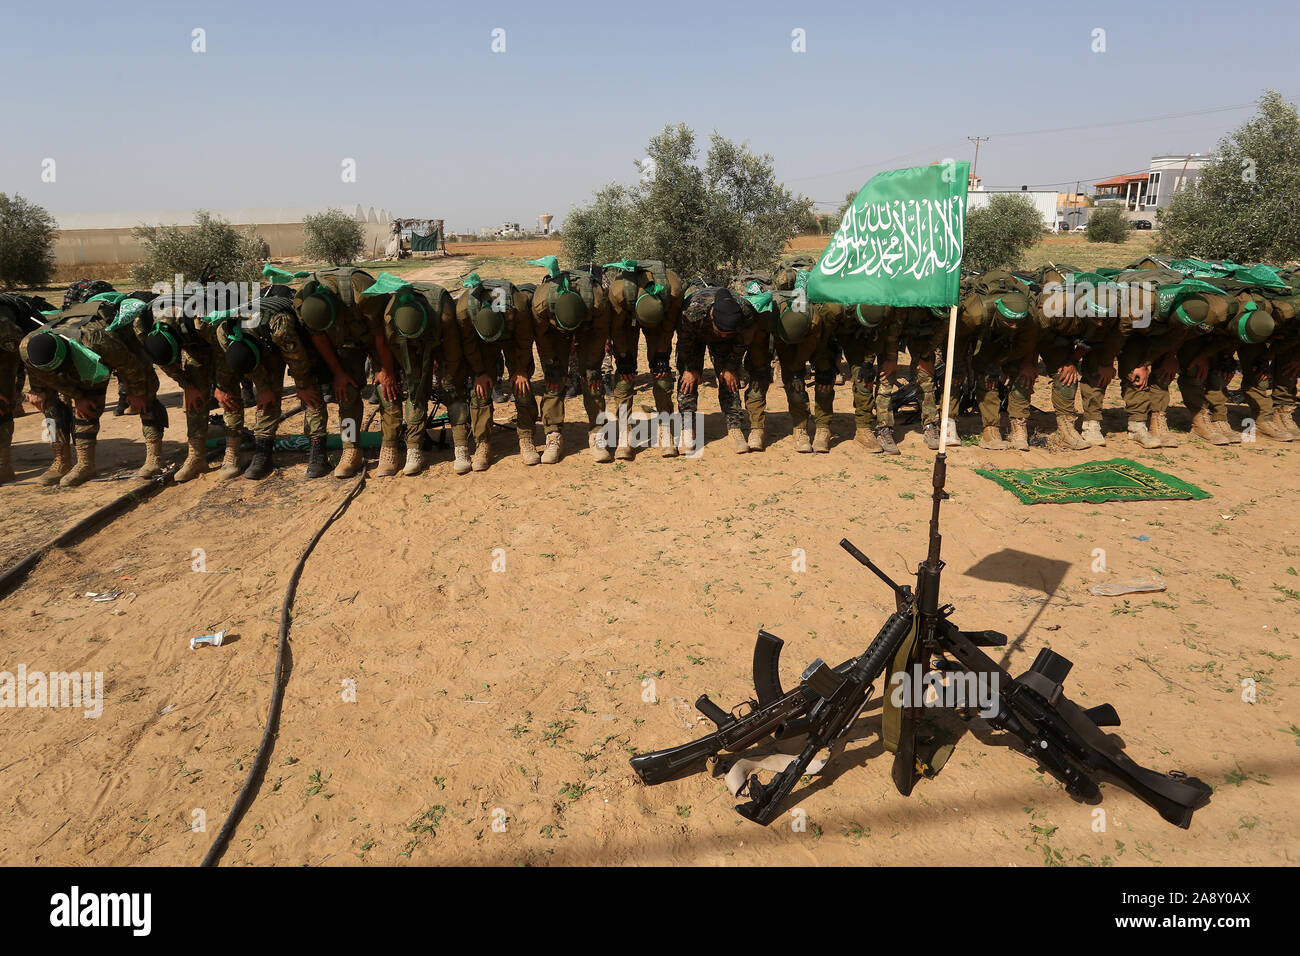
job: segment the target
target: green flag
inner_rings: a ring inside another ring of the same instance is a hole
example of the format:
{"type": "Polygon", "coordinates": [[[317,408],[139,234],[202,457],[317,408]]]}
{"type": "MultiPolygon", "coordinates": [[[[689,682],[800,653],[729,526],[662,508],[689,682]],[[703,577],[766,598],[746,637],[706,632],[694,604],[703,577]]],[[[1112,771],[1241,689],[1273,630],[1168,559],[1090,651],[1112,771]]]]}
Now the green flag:
{"type": "Polygon", "coordinates": [[[808,301],[853,304],[944,307],[958,302],[969,164],[961,161],[883,172],[870,179],[854,200],[834,236],[814,266],[808,286],[808,301]]]}

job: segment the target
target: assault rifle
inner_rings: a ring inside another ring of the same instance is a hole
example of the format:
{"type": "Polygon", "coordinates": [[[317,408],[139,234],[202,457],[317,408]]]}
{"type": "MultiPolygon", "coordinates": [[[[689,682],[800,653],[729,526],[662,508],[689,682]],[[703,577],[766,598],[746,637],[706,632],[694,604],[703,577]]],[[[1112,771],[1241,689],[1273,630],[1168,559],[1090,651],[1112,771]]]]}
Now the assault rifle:
{"type": "MultiPolygon", "coordinates": [[[[915,588],[898,584],[846,539],[840,545],[893,589],[897,606],[864,653],[833,668],[817,658],[803,673],[796,689],[783,692],[777,671],[783,641],[760,629],[754,655],[753,674],[757,698],[741,716],[724,710],[703,694],[696,702],[697,709],[718,726],[716,732],[677,747],[634,756],[630,764],[643,782],[656,785],[702,769],[722,752],[738,753],[767,738],[781,740],[806,734],[806,742],[796,757],[766,785],[752,774],[741,792],[749,799],[735,808],[742,816],[764,825],[771,822],[818,752],[846,734],[871,698],[873,683],[891,666],[894,675],[915,663],[936,663],[941,671],[971,673],[997,691],[996,715],[986,718],[991,727],[1016,737],[1026,752],[1063,783],[1069,793],[1088,802],[1101,796],[1093,775],[1106,774],[1157,810],[1164,819],[1186,829],[1195,810],[1209,802],[1210,788],[1198,779],[1177,773],[1163,774],[1137,765],[1100,727],[1119,726],[1119,717],[1108,703],[1084,710],[1064,696],[1061,685],[1073,664],[1050,649],[1042,649],[1027,672],[1015,679],[979,649],[1007,644],[1006,636],[994,631],[961,631],[949,619],[955,608],[937,603],[942,569],[939,511],[946,494],[946,454],[935,460],[928,555],[918,567],[915,588]]],[[[908,796],[926,763],[918,760],[918,701],[905,701],[888,723],[886,745],[895,751],[892,775],[897,790],[908,796]]]]}

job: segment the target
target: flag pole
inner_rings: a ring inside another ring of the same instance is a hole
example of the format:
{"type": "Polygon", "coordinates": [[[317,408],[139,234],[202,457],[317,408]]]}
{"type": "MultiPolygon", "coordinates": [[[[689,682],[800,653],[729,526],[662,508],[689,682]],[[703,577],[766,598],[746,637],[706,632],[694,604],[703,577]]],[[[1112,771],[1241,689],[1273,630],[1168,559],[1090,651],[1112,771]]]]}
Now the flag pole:
{"type": "Polygon", "coordinates": [[[941,457],[945,455],[948,431],[951,390],[956,333],[957,305],[952,305],[950,310],[948,334],[946,347],[945,374],[942,399],[941,426],[938,453],[941,457]]]}

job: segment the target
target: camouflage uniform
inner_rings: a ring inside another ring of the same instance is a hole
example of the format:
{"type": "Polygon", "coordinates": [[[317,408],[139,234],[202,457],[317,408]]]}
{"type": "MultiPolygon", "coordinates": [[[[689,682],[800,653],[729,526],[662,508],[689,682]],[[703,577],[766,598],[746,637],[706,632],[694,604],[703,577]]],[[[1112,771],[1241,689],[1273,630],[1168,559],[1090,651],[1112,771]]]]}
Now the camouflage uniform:
{"type": "MultiPolygon", "coordinates": [[[[470,377],[495,379],[499,360],[503,360],[510,376],[522,376],[530,381],[535,371],[533,350],[532,287],[516,286],[504,280],[488,280],[466,289],[456,298],[456,320],[462,357],[470,377]],[[501,323],[498,336],[487,342],[476,325],[485,310],[501,323]]],[[[476,388],[470,390],[469,402],[471,425],[477,456],[484,462],[479,470],[487,467],[491,435],[494,423],[492,397],[489,385],[488,395],[481,397],[476,388]],[[484,448],[480,456],[476,448],[484,448]]],[[[516,429],[524,464],[536,464],[539,460],[534,444],[534,430],[538,415],[538,403],[530,388],[523,397],[513,390],[513,381],[511,385],[516,412],[516,429]]],[[[456,473],[464,473],[471,469],[467,439],[455,437],[456,445],[456,473]]]]}
{"type": "MultiPolygon", "coordinates": [[[[912,366],[914,380],[920,395],[920,407],[925,443],[932,449],[938,449],[938,431],[941,419],[937,403],[941,400],[937,392],[942,387],[936,380],[938,362],[945,357],[949,322],[949,310],[945,308],[898,307],[894,309],[900,328],[900,345],[905,344],[912,366]]],[[[955,417],[955,408],[950,414],[955,417]]]]}
{"type": "MultiPolygon", "coordinates": [[[[746,354],[745,363],[750,382],[745,392],[745,402],[750,424],[750,448],[756,450],[762,447],[766,429],[766,395],[773,380],[772,359],[774,354],[780,365],[782,385],[786,395],[798,452],[813,451],[807,435],[810,407],[805,376],[807,364],[813,362],[815,385],[833,384],[834,370],[826,340],[841,308],[830,304],[809,304],[802,295],[797,296],[791,291],[773,292],[772,308],[761,314],[746,354]],[[808,313],[808,330],[798,342],[788,342],[782,337],[780,319],[790,308],[808,313]]],[[[814,425],[817,433],[828,451],[834,389],[816,391],[814,425]]]]}
{"type": "MultiPolygon", "coordinates": [[[[1275,326],[1272,336],[1264,343],[1239,345],[1238,352],[1243,376],[1242,389],[1260,430],[1278,440],[1300,440],[1300,429],[1294,417],[1297,401],[1297,377],[1300,372],[1300,295],[1270,296],[1269,306],[1275,326]]],[[[1300,271],[1283,272],[1283,278],[1300,292],[1300,271]]]]}
{"type": "Polygon", "coordinates": [[[743,357],[758,335],[766,335],[766,326],[758,322],[758,314],[744,297],[736,298],[749,322],[732,335],[719,335],[712,324],[711,307],[722,286],[695,286],[688,290],[677,328],[676,365],[679,378],[678,389],[678,408],[683,418],[683,451],[694,451],[696,416],[706,350],[718,377],[718,399],[730,432],[742,433],[746,418],[738,391],[733,391],[722,378],[722,372],[730,372],[739,378],[743,357]],[[694,373],[697,381],[696,388],[689,392],[683,390],[679,377],[686,372],[694,373]]]}
{"type": "Polygon", "coordinates": [[[547,276],[532,295],[533,331],[546,388],[541,402],[542,421],[547,435],[547,451],[542,460],[546,464],[558,459],[562,445],[561,431],[564,420],[564,390],[565,374],[571,352],[576,353],[589,434],[588,445],[597,461],[613,460],[602,429],[605,400],[601,365],[610,335],[610,312],[607,298],[598,278],[590,273],[568,271],[557,277],[547,276]],[[565,281],[582,301],[585,313],[578,328],[565,329],[556,314],[565,281]]]}
{"type": "MultiPolygon", "coordinates": [[[[366,383],[366,359],[371,358],[376,368],[382,363],[378,343],[384,338],[383,302],[365,299],[362,294],[375,280],[370,274],[353,266],[316,271],[294,295],[294,305],[300,323],[333,374],[344,373],[355,384],[334,388],[334,397],[337,403],[343,450],[334,476],[341,478],[352,477],[364,466],[359,447],[363,408],[361,389],[366,383]],[[328,313],[329,325],[320,331],[312,331],[322,310],[328,313]]],[[[401,411],[396,404],[382,410],[382,427],[390,432],[400,427],[401,411]]]]}
{"type": "MultiPolygon", "coordinates": [[[[873,453],[888,449],[893,453],[899,453],[891,435],[894,423],[891,401],[894,388],[893,376],[882,373],[886,363],[897,362],[902,319],[892,307],[864,305],[826,307],[830,331],[843,351],[851,372],[854,403],[855,441],[873,453]]],[[[818,408],[828,419],[833,412],[833,391],[819,390],[817,396],[818,408]]],[[[833,368],[833,362],[828,351],[817,362],[819,368],[833,368]]]]}
{"type": "MultiPolygon", "coordinates": [[[[456,314],[456,302],[448,291],[435,282],[411,282],[409,289],[390,295],[384,313],[385,338],[398,364],[404,396],[402,415],[407,453],[406,474],[416,474],[423,466],[423,450],[436,364],[441,399],[446,406],[455,445],[468,444],[470,416],[468,385],[469,372],[463,356],[456,314]],[[395,321],[398,310],[413,305],[423,314],[424,322],[419,334],[407,336],[395,321]]],[[[399,428],[385,416],[383,444],[395,446],[400,437],[399,428]]],[[[386,410],[390,403],[379,389],[380,408],[386,410]]]]}
{"type": "MultiPolygon", "coordinates": [[[[109,372],[116,375],[127,396],[142,397],[145,403],[141,424],[147,452],[145,463],[136,475],[150,478],[161,471],[157,455],[168,414],[157,398],[159,381],[151,363],[143,352],[128,325],[109,330],[117,315],[117,305],[104,301],[76,304],[50,321],[42,330],[27,334],[20,344],[20,354],[27,368],[32,391],[43,394],[47,410],[61,395],[73,409],[73,438],[78,457],[77,466],[62,477],[61,483],[76,486],[94,475],[96,442],[107,391],[107,379],[97,382],[83,380],[70,356],[56,369],[39,369],[31,362],[28,350],[32,337],[47,331],[77,342],[97,356],[109,372]],[[83,419],[74,411],[77,399],[90,399],[95,410],[91,417],[83,419]]],[[[56,444],[66,446],[66,431],[56,436],[56,444]]]]}
{"type": "Polygon", "coordinates": [[[957,337],[955,356],[969,352],[983,431],[980,446],[987,449],[1028,450],[1027,426],[1033,383],[1026,386],[1020,379],[1021,371],[1031,364],[1036,370],[1038,326],[1030,314],[1032,303],[1029,286],[1022,279],[1002,270],[995,270],[970,280],[970,292],[964,296],[958,309],[957,337]],[[1000,386],[1005,383],[1008,388],[1009,443],[1001,438],[1001,401],[1000,386]]]}
{"type": "Polygon", "coordinates": [[[41,315],[28,299],[17,295],[0,293],[0,484],[14,481],[16,477],[12,467],[11,452],[14,416],[22,402],[21,375],[24,366],[19,353],[19,346],[25,333],[43,322],[41,315]]]}
{"type": "MultiPolygon", "coordinates": [[[[620,422],[616,458],[631,458],[627,422],[632,410],[640,337],[644,334],[655,406],[662,422],[673,412],[671,354],[673,338],[683,306],[684,290],[680,277],[659,262],[639,262],[634,270],[608,267],[608,298],[616,377],[614,388],[614,399],[620,422]],[[656,298],[654,313],[659,318],[651,325],[638,321],[637,305],[646,294],[656,298]]],[[[669,430],[660,430],[659,443],[664,458],[674,456],[678,453],[669,430]]]]}

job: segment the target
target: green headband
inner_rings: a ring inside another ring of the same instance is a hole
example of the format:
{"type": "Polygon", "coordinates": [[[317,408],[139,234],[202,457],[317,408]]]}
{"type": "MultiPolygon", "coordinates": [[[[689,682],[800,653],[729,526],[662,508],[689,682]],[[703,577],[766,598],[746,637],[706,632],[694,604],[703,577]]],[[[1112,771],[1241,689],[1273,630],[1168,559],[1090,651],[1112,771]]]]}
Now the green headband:
{"type": "Polygon", "coordinates": [[[743,296],[754,308],[757,312],[762,313],[772,310],[773,294],[769,292],[756,295],[747,295],[743,296]]]}
{"type": "Polygon", "coordinates": [[[54,370],[70,355],[79,378],[94,385],[98,385],[107,381],[111,372],[102,362],[97,354],[78,342],[53,333],[45,333],[54,335],[56,340],[55,355],[51,362],[37,367],[46,371],[54,370]]]}
{"type": "Polygon", "coordinates": [[[1010,309],[1004,305],[1000,296],[996,301],[996,307],[999,313],[1010,322],[1016,323],[1028,317],[1028,311],[1018,311],[1010,309]]]}
{"type": "Polygon", "coordinates": [[[619,261],[605,264],[604,268],[612,268],[627,272],[635,272],[638,267],[637,260],[626,258],[619,261]]]}
{"type": "Polygon", "coordinates": [[[55,369],[61,365],[66,358],[68,350],[68,345],[67,340],[60,336],[53,333],[46,333],[53,335],[56,343],[54,355],[49,362],[41,364],[33,363],[37,369],[48,371],[55,369]]]}
{"type": "Polygon", "coordinates": [[[462,286],[467,289],[474,289],[482,285],[482,281],[476,272],[472,272],[462,281],[462,286]]]}
{"type": "Polygon", "coordinates": [[[278,269],[266,263],[262,271],[262,275],[282,284],[287,284],[298,278],[303,278],[308,276],[312,273],[306,272],[289,272],[278,269]]]}
{"type": "Polygon", "coordinates": [[[173,364],[179,356],[180,348],[173,333],[166,323],[157,321],[149,334],[156,334],[162,336],[167,341],[170,346],[172,355],[171,362],[161,364],[173,364]]]}

